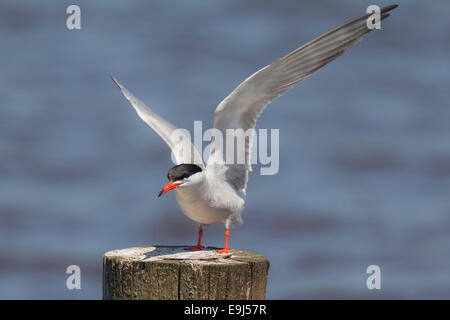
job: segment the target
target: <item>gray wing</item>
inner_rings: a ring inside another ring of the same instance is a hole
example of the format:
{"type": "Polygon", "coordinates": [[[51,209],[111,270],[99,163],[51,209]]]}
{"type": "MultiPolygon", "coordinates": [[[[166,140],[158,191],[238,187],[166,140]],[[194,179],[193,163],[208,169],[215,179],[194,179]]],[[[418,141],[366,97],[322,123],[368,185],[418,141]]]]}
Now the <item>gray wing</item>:
{"type": "MultiPolygon", "coordinates": [[[[271,64],[259,70],[244,81],[229,95],[219,104],[215,112],[214,121],[214,127],[222,132],[224,140],[223,145],[226,145],[226,129],[241,129],[246,130],[255,128],[257,119],[267,104],[279,96],[323,66],[340,56],[348,49],[361,40],[363,35],[371,31],[367,26],[367,20],[372,14],[366,14],[333,29],[298,48],[271,64]]],[[[223,164],[223,151],[218,152],[219,147],[212,145],[210,157],[208,161],[207,170],[211,171],[232,183],[236,189],[245,193],[248,177],[248,171],[251,171],[250,154],[253,138],[245,141],[245,164],[223,164]]],[[[389,16],[388,11],[395,9],[398,5],[392,5],[381,9],[381,20],[389,16]]]]}
{"type": "Polygon", "coordinates": [[[178,130],[175,126],[156,114],[142,102],[133,95],[114,78],[112,76],[112,79],[120,89],[125,98],[129,101],[136,111],[139,117],[161,137],[171,149],[177,164],[187,163],[188,164],[195,164],[204,170],[204,166],[201,155],[191,142],[190,137],[185,134],[182,130],[178,130]]]}

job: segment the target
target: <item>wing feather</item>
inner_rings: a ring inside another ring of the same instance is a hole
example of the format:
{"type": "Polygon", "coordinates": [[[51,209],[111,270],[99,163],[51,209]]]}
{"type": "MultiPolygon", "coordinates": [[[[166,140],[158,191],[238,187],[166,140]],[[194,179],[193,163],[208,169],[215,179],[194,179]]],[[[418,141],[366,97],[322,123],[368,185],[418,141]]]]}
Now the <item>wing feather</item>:
{"type": "Polygon", "coordinates": [[[172,124],[167,121],[156,114],[148,107],[125,88],[113,77],[111,78],[119,88],[124,96],[134,108],[139,117],[161,137],[171,149],[176,160],[177,164],[195,164],[204,170],[204,166],[201,155],[191,142],[190,138],[172,124]]]}
{"type": "MultiPolygon", "coordinates": [[[[371,14],[366,14],[347,22],[325,33],[291,52],[269,65],[261,69],[246,79],[219,104],[216,110],[214,118],[214,127],[222,132],[224,142],[226,146],[226,129],[240,129],[245,130],[255,128],[256,122],[266,105],[320,68],[338,57],[361,40],[363,35],[371,31],[367,26],[367,20],[371,14]]],[[[245,164],[229,164],[223,163],[222,158],[223,150],[219,151],[220,146],[213,144],[207,166],[207,170],[228,180],[234,185],[236,189],[245,193],[248,177],[248,171],[251,171],[250,154],[253,138],[246,140],[245,149],[245,164]]],[[[398,5],[391,5],[381,9],[381,20],[390,16],[387,12],[395,9],[398,5]]]]}

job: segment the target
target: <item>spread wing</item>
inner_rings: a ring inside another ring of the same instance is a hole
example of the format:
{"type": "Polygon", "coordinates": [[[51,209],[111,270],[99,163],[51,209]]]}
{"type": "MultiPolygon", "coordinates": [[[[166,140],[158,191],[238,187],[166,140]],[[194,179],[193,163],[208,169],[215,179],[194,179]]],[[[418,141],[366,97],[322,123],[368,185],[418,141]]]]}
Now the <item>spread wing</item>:
{"type": "Polygon", "coordinates": [[[139,117],[161,137],[171,149],[177,164],[195,164],[204,170],[204,166],[201,155],[191,142],[190,138],[185,133],[185,131],[177,129],[174,125],[170,123],[156,114],[142,102],[133,95],[114,78],[112,76],[112,79],[120,89],[125,98],[129,101],[136,111],[139,117]]]}
{"type": "MultiPolygon", "coordinates": [[[[367,26],[367,20],[372,14],[366,14],[335,28],[307,43],[271,64],[259,70],[244,81],[219,104],[216,110],[214,118],[214,127],[222,132],[223,140],[223,146],[226,146],[226,129],[241,129],[246,130],[255,128],[257,119],[266,105],[323,66],[340,56],[348,49],[361,40],[363,35],[371,31],[367,26]]],[[[234,185],[235,189],[245,193],[248,177],[248,171],[251,171],[250,154],[253,138],[245,140],[245,163],[224,163],[224,156],[225,150],[218,150],[222,148],[216,140],[212,145],[210,157],[208,161],[207,170],[227,180],[234,185]]],[[[389,16],[388,11],[395,9],[398,5],[392,5],[381,9],[381,20],[389,16]]]]}

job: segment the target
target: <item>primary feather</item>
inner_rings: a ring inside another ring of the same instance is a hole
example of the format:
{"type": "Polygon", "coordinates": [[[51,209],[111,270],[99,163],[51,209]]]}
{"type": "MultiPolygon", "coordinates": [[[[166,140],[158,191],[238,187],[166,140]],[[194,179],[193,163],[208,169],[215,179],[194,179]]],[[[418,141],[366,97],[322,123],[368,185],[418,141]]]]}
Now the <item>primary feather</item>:
{"type": "MultiPolygon", "coordinates": [[[[316,38],[253,74],[244,81],[219,104],[215,112],[213,127],[221,131],[224,140],[222,145],[226,147],[226,129],[241,129],[246,130],[255,128],[256,122],[263,110],[269,103],[320,68],[340,56],[348,49],[361,40],[363,35],[371,31],[367,26],[367,20],[371,14],[365,14],[360,17],[343,24],[316,38]]],[[[207,170],[210,171],[233,184],[239,190],[245,193],[248,179],[248,173],[251,169],[250,154],[253,138],[245,140],[245,163],[224,163],[223,158],[224,150],[219,150],[222,146],[213,144],[207,166],[207,170]]],[[[397,5],[392,5],[381,9],[381,20],[389,16],[387,12],[397,7],[397,5]]]]}

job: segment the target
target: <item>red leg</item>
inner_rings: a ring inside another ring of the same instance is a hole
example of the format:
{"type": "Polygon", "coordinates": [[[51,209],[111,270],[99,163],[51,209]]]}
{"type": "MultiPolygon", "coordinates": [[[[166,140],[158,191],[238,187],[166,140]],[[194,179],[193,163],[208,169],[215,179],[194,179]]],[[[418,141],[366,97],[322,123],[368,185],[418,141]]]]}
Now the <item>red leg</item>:
{"type": "Polygon", "coordinates": [[[229,230],[227,227],[225,233],[226,240],[225,247],[224,249],[216,250],[218,253],[229,253],[229,248],[228,244],[229,238],[229,230]]]}
{"type": "Polygon", "coordinates": [[[194,251],[202,250],[203,248],[203,246],[201,244],[201,237],[202,239],[203,230],[202,225],[200,225],[198,235],[199,233],[198,241],[197,245],[195,247],[185,248],[185,250],[189,250],[194,251]]]}

